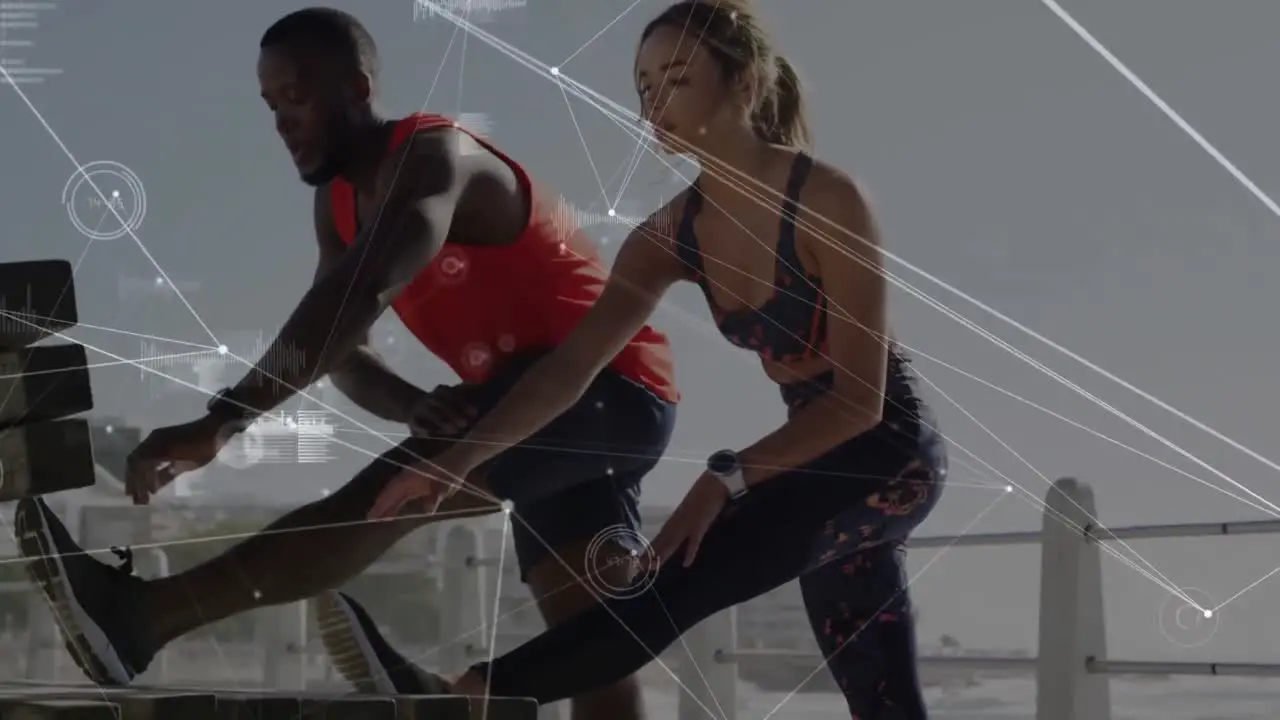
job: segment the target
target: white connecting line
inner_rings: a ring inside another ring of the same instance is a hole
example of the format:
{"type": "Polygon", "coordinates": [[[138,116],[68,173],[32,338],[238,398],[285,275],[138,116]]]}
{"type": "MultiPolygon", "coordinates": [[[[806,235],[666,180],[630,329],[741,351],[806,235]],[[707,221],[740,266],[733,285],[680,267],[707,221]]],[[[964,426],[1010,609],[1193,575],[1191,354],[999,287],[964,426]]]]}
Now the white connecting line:
{"type": "MultiPolygon", "coordinates": [[[[942,306],[926,296],[917,292],[912,292],[955,319],[960,321],[967,326],[978,331],[980,335],[984,336],[1018,356],[1070,388],[1083,395],[1087,398],[1155,438],[1187,457],[1192,459],[1250,495],[1264,503],[1265,507],[1225,491],[1229,495],[1244,502],[1249,505],[1275,515],[1280,508],[1204,463],[1194,456],[1124,415],[1114,408],[1047,368],[984,330],[968,321],[944,306],[942,306]]],[[[466,25],[468,32],[475,32],[496,48],[540,74],[548,74],[556,81],[562,92],[566,92],[566,83],[575,86],[575,95],[602,111],[608,117],[621,126],[627,121],[620,122],[614,113],[602,106],[617,105],[604,98],[600,97],[588,88],[564,77],[559,67],[550,68],[548,73],[544,73],[542,66],[517,49],[506,47],[505,43],[483,32],[476,32],[476,29],[464,20],[460,22],[445,12],[440,14],[460,25],[466,25]]],[[[1006,316],[962,293],[950,287],[928,274],[920,271],[915,268],[911,268],[939,284],[969,300],[990,313],[1022,330],[1084,364],[1092,369],[1140,394],[1165,409],[1187,419],[1201,428],[1218,437],[1225,437],[1216,431],[1198,422],[1159,400],[1125,382],[1075,354],[1018,324],[1006,316]]],[[[1201,608],[1185,593],[1174,587],[1166,586],[1166,589],[1175,595],[1180,597],[1191,606],[1195,607],[1207,616],[1211,616],[1215,609],[1201,608]]],[[[628,114],[625,109],[618,108],[617,114],[624,116],[628,114]]],[[[1252,456],[1266,461],[1266,459],[1245,448],[1252,456]]],[[[980,426],[999,441],[997,437],[987,428],[979,423],[980,426]]],[[[895,278],[889,278],[901,287],[905,285],[895,278]]],[[[1237,447],[1244,448],[1228,438],[1223,438],[1237,447]]],[[[1016,456],[1025,463],[1027,461],[1015,452],[1016,456]]],[[[1001,441],[1004,446],[1012,452],[1011,448],[1001,441]]],[[[978,421],[966,412],[968,416],[976,422],[978,421]]],[[[1209,485],[1215,489],[1222,491],[1219,487],[1209,485]]],[[[906,288],[915,291],[908,284],[906,288]]],[[[899,258],[891,258],[901,262],[899,258]]],[[[908,263],[902,263],[910,267],[908,263]]],[[[1160,583],[1163,587],[1166,583],[1160,583]]],[[[576,126],[576,116],[574,120],[576,126]]],[[[644,141],[643,136],[640,141],[644,141]]]]}
{"type": "MultiPolygon", "coordinates": [[[[1280,206],[1253,181],[1177,112],[1058,3],[1053,0],[1041,0],[1042,4],[1054,14],[1194,141],[1273,214],[1280,218],[1280,206]]],[[[1268,459],[1143,393],[1139,392],[1141,396],[1152,401],[1198,428],[1274,470],[1280,471],[1280,466],[1268,459]]],[[[1273,570],[1211,609],[1215,612],[1273,576],[1280,574],[1280,566],[1273,570]]]]}
{"type": "Polygon", "coordinates": [[[100,200],[149,261],[166,284],[173,289],[174,293],[216,345],[218,341],[215,335],[163,269],[137,236],[130,225],[120,214],[115,205],[94,181],[91,175],[83,172],[84,165],[78,162],[65,143],[14,80],[1,62],[0,64],[0,79],[6,81],[66,157],[71,161],[100,200]]]}
{"type": "MultiPolygon", "coordinates": [[[[900,259],[886,254],[886,256],[900,263],[946,289],[973,303],[994,316],[1008,323],[1036,339],[1076,360],[1087,367],[1115,382],[1171,413],[1188,422],[1194,426],[1225,442],[1235,448],[1245,453],[1251,457],[1275,469],[1280,470],[1280,466],[1246,447],[1222,435],[1208,426],[1204,425],[1187,415],[1139,389],[1118,378],[1090,362],[1042,336],[1033,332],[1000,313],[980,302],[948,285],[928,274],[906,263],[900,259]]],[[[1256,498],[1261,502],[1266,504],[1266,509],[1254,503],[1234,495],[1231,496],[1246,503],[1280,517],[1280,508],[1262,498],[1230,478],[1218,472],[1197,459],[1161,437],[1137,423],[1097,398],[1072,383],[1059,375],[1058,375],[1042,365],[1026,356],[998,338],[960,316],[949,308],[938,303],[926,295],[924,295],[911,286],[904,283],[886,273],[886,277],[905,289],[909,288],[913,295],[915,295],[941,310],[949,316],[977,331],[981,335],[1012,352],[1017,356],[1041,370],[1060,382],[1111,412],[1132,425],[1142,430],[1153,437],[1161,441],[1171,448],[1189,458],[1218,475],[1231,484],[1239,488],[1243,491],[1256,498]]],[[[1185,123],[1173,110],[1146,87],[1144,83],[1129,71],[1104,48],[1095,40],[1085,30],[1060,8],[1056,3],[1051,0],[1041,0],[1045,5],[1056,14],[1101,54],[1119,70],[1123,75],[1137,86],[1139,90],[1143,91],[1155,104],[1163,110],[1190,135],[1243,184],[1249,189],[1272,210],[1275,214],[1280,215],[1280,208],[1273,202],[1246,177],[1238,170],[1220,153],[1201,136],[1190,125],[1185,123]]],[[[606,114],[612,120],[616,123],[626,122],[629,123],[634,122],[631,118],[630,113],[613,103],[602,98],[592,91],[571,80],[566,79],[557,70],[550,73],[551,77],[556,80],[562,91],[565,95],[566,103],[568,99],[566,87],[566,82],[573,87],[575,96],[586,101],[606,114]],[[603,107],[599,103],[619,108],[614,112],[618,112],[618,116],[603,107]],[[624,116],[625,120],[619,121],[624,116]]],[[[493,42],[489,38],[485,37],[488,34],[477,30],[472,26],[466,28],[469,34],[475,33],[479,37],[487,43],[512,57],[523,64],[530,66],[525,59],[507,51],[502,45],[506,45],[500,41],[493,42]]],[[[40,122],[55,140],[66,155],[75,163],[74,158],[45,121],[26,97],[18,90],[21,97],[35,115],[40,122]]],[[[1280,573],[1280,567],[1276,570],[1249,586],[1225,602],[1219,604],[1215,610],[1220,608],[1241,595],[1247,590],[1259,584],[1276,573],[1280,573]]],[[[122,223],[131,236],[155,266],[162,276],[168,281],[163,271],[155,262],[154,258],[146,250],[132,233],[131,229],[122,223]]],[[[453,18],[457,17],[444,8],[437,12],[443,17],[454,20],[456,25],[455,32],[459,26],[471,25],[464,20],[459,22],[453,18]]],[[[179,293],[179,297],[209,334],[212,339],[213,335],[200,319],[193,309],[179,293]]],[[[91,179],[87,178],[90,182],[90,186],[102,197],[102,192],[93,183],[91,179]]],[[[1175,592],[1176,588],[1165,588],[1187,599],[1181,592],[1175,592]]],[[[547,74],[542,71],[541,66],[531,66],[541,74],[547,74]]],[[[981,427],[994,437],[994,434],[984,426],[979,423],[981,427]]],[[[106,203],[113,213],[116,212],[111,203],[106,203]]],[[[176,286],[172,282],[168,283],[178,292],[176,286]]],[[[593,40],[605,31],[603,30],[591,39],[593,40]]],[[[597,171],[596,175],[597,183],[601,180],[597,171]]],[[[133,364],[133,362],[121,359],[121,362],[133,364]]],[[[1210,486],[1222,492],[1227,492],[1215,486],[1210,486]]],[[[0,67],[0,72],[7,76],[2,67],[0,67]]],[[[593,161],[592,166],[593,172],[596,169],[593,161]]],[[[1126,559],[1122,558],[1128,564],[1132,563],[1126,559]]],[[[425,2],[426,5],[433,5],[433,3],[425,2]]],[[[603,184],[601,184],[602,192],[604,189],[603,184]]],[[[1013,450],[1006,445],[1006,449],[1013,450]]],[[[1025,464],[1026,461],[1019,456],[1025,464]]],[[[570,58],[577,54],[576,51],[570,58]]],[[[76,167],[81,167],[78,163],[76,167]]],[[[576,117],[574,120],[576,126],[576,117]]],[[[378,435],[375,431],[373,434],[378,435]]],[[[985,515],[986,511],[981,514],[985,515]]],[[[613,22],[617,22],[616,18],[613,22]]],[[[105,197],[101,198],[105,201],[105,197]]],[[[996,438],[998,442],[1000,438],[996,438]]],[[[976,423],[976,418],[973,418],[976,423]]],[[[215,337],[214,341],[217,342],[215,337]]]]}
{"type": "MultiPolygon", "coordinates": [[[[116,215],[122,226],[140,247],[164,280],[174,291],[213,340],[217,343],[217,338],[185,299],[176,285],[170,281],[167,274],[156,262],[153,256],[146,250],[127,223],[124,223],[113,203],[108,202],[105,194],[87,175],[85,179],[112,213],[116,215]]],[[[158,371],[143,364],[114,354],[100,348],[96,348],[84,343],[80,343],[87,348],[103,354],[118,362],[135,366],[146,372],[154,374],[176,383],[187,386],[198,391],[205,392],[203,388],[158,371]]],[[[26,95],[14,84],[14,89],[18,92],[21,98],[43,127],[63,152],[77,167],[81,167],[65,144],[26,95]]],[[[295,392],[304,399],[314,402],[322,408],[332,412],[356,426],[384,440],[389,445],[395,445],[394,441],[370,427],[348,416],[344,413],[309,395],[301,389],[294,388],[295,392]]],[[[377,458],[376,454],[354,445],[349,444],[332,437],[331,441],[366,454],[377,458]]],[[[563,565],[564,563],[546,541],[530,528],[528,528],[538,542],[542,543],[563,565]]],[[[8,313],[2,313],[15,321],[31,324],[27,319],[19,316],[14,316],[8,313]]],[[[7,72],[0,65],[0,77],[8,78],[7,72]]],[[[232,357],[249,366],[249,361],[232,355],[232,357]]],[[[675,673],[664,666],[668,673],[679,682],[675,673]]],[[[222,656],[220,645],[215,641],[215,650],[222,656]]],[[[61,333],[51,333],[52,336],[69,339],[61,333]]],[[[455,30],[450,42],[450,47],[459,29],[455,26],[455,30]]],[[[224,351],[226,346],[219,344],[217,350],[224,351]]],[[[438,71],[436,75],[438,81],[443,65],[438,71]]],[[[68,634],[68,628],[61,628],[64,634],[68,634]]],[[[430,96],[429,91],[427,101],[424,101],[424,107],[430,96]]],[[[436,82],[432,82],[432,91],[436,82]]],[[[655,660],[662,666],[661,660],[655,660]]],[[[223,664],[228,663],[223,657],[223,664]]],[[[12,536],[12,528],[8,528],[12,536]]],[[[414,460],[424,460],[422,457],[414,460]]],[[[9,523],[5,522],[6,528],[9,523]]],[[[278,381],[278,378],[271,378],[278,381]]]]}
{"type": "MultiPolygon", "coordinates": [[[[885,271],[885,277],[895,284],[1010,352],[1091,401],[1223,479],[1257,501],[1245,503],[1280,518],[1280,507],[1271,502],[1099,399],[951,309],[923,293],[897,276],[885,271]]],[[[587,87],[565,76],[558,67],[547,67],[521,50],[443,9],[438,14],[460,26],[534,72],[558,83],[623,127],[638,126],[637,118],[630,111],[587,87]]],[[[990,314],[1051,347],[1216,437],[1279,469],[1278,465],[1091,362],[917,267],[885,251],[886,256],[953,293],[969,301],[990,314]]],[[[1200,607],[1182,591],[1160,581],[1162,587],[1202,611],[1209,609],[1200,607]]],[[[1224,493],[1222,488],[1200,480],[1213,489],[1224,493]]],[[[644,138],[643,129],[637,129],[632,134],[644,138]]]]}

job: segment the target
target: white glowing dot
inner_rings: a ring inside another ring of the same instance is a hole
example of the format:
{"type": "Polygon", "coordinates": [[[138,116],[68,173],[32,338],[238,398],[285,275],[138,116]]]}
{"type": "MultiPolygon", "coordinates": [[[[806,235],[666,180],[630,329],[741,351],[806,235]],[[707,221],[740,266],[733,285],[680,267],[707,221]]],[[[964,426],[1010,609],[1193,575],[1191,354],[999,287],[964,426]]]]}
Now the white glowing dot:
{"type": "Polygon", "coordinates": [[[326,488],[327,489],[322,489],[321,492],[322,496],[327,497],[329,496],[331,491],[330,490],[326,488]]]}
{"type": "Polygon", "coordinates": [[[600,410],[604,408],[604,404],[603,401],[597,401],[595,404],[595,409],[600,410]]]}
{"type": "Polygon", "coordinates": [[[1207,609],[1203,611],[1203,616],[1206,618],[1212,618],[1213,614],[1212,610],[1207,609]]]}
{"type": "Polygon", "coordinates": [[[635,550],[634,549],[629,551],[629,555],[633,557],[637,557],[639,553],[635,550]]]}
{"type": "Polygon", "coordinates": [[[567,252],[567,248],[566,244],[562,242],[562,243],[559,244],[558,248],[560,253],[563,254],[567,252]]]}
{"type": "Polygon", "coordinates": [[[253,592],[253,598],[256,600],[261,599],[262,595],[260,591],[255,589],[253,592]]]}
{"type": "Polygon", "coordinates": [[[1007,493],[1012,493],[1014,489],[1012,485],[1007,485],[1009,486],[1005,486],[1004,491],[1007,493]]]}
{"type": "Polygon", "coordinates": [[[230,351],[226,345],[221,345],[217,347],[217,352],[221,355],[225,355],[230,351]]]}
{"type": "Polygon", "coordinates": [[[164,281],[165,282],[163,277],[157,276],[154,281],[155,286],[160,286],[164,285],[164,281]]]}
{"type": "Polygon", "coordinates": [[[106,433],[110,434],[114,432],[114,426],[111,425],[107,425],[104,429],[106,433]]]}
{"type": "Polygon", "coordinates": [[[606,469],[606,474],[610,476],[614,475],[614,471],[612,467],[610,467],[606,469]]]}
{"type": "Polygon", "coordinates": [[[119,198],[121,193],[117,190],[112,192],[112,197],[115,198],[119,198]]]}
{"type": "Polygon", "coordinates": [[[510,500],[503,500],[501,504],[502,511],[505,513],[509,513],[513,511],[514,507],[514,503],[510,500]]]}
{"type": "Polygon", "coordinates": [[[559,76],[560,72],[559,68],[557,67],[553,67],[549,70],[553,76],[559,76]]]}
{"type": "Polygon", "coordinates": [[[607,213],[609,217],[616,217],[616,210],[612,209],[609,209],[607,213]]]}

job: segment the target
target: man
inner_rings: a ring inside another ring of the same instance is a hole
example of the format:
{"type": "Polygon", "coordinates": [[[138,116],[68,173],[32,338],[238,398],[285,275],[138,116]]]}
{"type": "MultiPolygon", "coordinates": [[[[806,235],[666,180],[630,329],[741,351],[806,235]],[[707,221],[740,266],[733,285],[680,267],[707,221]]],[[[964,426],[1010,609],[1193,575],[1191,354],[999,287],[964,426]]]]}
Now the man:
{"type": "MultiPolygon", "coordinates": [[[[356,19],[336,10],[312,8],[287,15],[263,34],[258,71],[262,94],[303,181],[316,188],[315,215],[320,260],[316,278],[270,348],[242,382],[215,395],[201,419],[154,431],[130,456],[127,483],[135,502],[144,503],[182,471],[208,464],[232,435],[326,373],[357,404],[386,419],[406,424],[421,414],[434,435],[414,437],[385,453],[334,494],[292,512],[218,558],[178,575],[147,582],[87,557],[41,500],[23,500],[16,515],[22,551],[69,635],[68,648],[94,681],[122,686],[145,669],[159,648],[198,627],[259,606],[297,601],[339,586],[432,516],[370,524],[364,521],[380,491],[403,467],[438,454],[467,429],[467,419],[484,414],[531,364],[565,338],[598,297],[608,274],[589,240],[558,217],[551,202],[515,161],[437,115],[414,115],[396,122],[380,119],[373,107],[377,59],[372,39],[356,19]],[[396,376],[364,347],[369,327],[389,305],[424,346],[452,366],[464,383],[428,394],[396,376]]],[[[508,450],[473,476],[434,515],[451,518],[497,511],[500,499],[514,502],[513,529],[521,570],[550,625],[564,621],[595,601],[585,576],[592,571],[610,586],[624,586],[631,571],[623,528],[638,528],[638,482],[662,454],[673,426],[676,397],[667,338],[646,326],[616,357],[609,373],[541,435],[508,450]],[[606,529],[617,541],[590,559],[585,549],[606,529]]],[[[338,604],[327,611],[346,622],[335,631],[367,650],[340,668],[359,689],[386,692],[428,691],[400,657],[361,641],[372,622],[352,599],[328,594],[338,604]]],[[[630,679],[575,701],[575,717],[637,718],[641,715],[638,685],[630,679]]]]}

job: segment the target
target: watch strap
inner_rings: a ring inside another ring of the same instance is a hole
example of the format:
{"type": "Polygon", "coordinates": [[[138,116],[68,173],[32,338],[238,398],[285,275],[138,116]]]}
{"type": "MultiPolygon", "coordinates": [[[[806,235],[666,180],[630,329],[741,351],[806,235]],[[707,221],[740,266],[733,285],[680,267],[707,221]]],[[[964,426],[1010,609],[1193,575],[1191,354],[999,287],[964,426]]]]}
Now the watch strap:
{"type": "Polygon", "coordinates": [[[242,424],[245,428],[256,419],[257,413],[237,401],[231,396],[232,388],[224,388],[213,395],[206,405],[206,410],[209,414],[226,420],[231,423],[242,424]]]}
{"type": "Polygon", "coordinates": [[[736,453],[726,450],[715,453],[708,462],[708,470],[719,479],[729,492],[731,499],[735,499],[746,493],[748,489],[745,478],[736,453]]]}

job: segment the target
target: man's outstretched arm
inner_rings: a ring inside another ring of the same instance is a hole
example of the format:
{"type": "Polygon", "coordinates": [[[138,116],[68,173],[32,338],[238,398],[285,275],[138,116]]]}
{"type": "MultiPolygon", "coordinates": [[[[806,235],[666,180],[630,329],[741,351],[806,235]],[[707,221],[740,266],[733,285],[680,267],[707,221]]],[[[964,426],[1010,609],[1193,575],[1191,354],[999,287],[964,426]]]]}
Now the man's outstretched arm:
{"type": "Polygon", "coordinates": [[[230,391],[227,400],[260,414],[272,410],[301,389],[340,366],[368,334],[369,329],[394,298],[435,257],[447,237],[464,178],[457,162],[456,134],[451,129],[420,133],[411,140],[402,162],[388,162],[378,186],[383,200],[382,210],[331,271],[306,293],[258,364],[230,391]],[[292,363],[276,360],[285,357],[299,359],[292,363]]]}
{"type": "MultiPolygon", "coordinates": [[[[356,347],[329,372],[328,378],[340,392],[360,408],[384,420],[401,424],[409,424],[414,409],[428,395],[425,391],[401,377],[388,367],[371,347],[367,333],[358,340],[356,347]]],[[[348,249],[334,227],[329,197],[328,187],[317,189],[315,201],[315,228],[319,251],[319,259],[313,284],[320,284],[341,262],[348,249]]]]}

